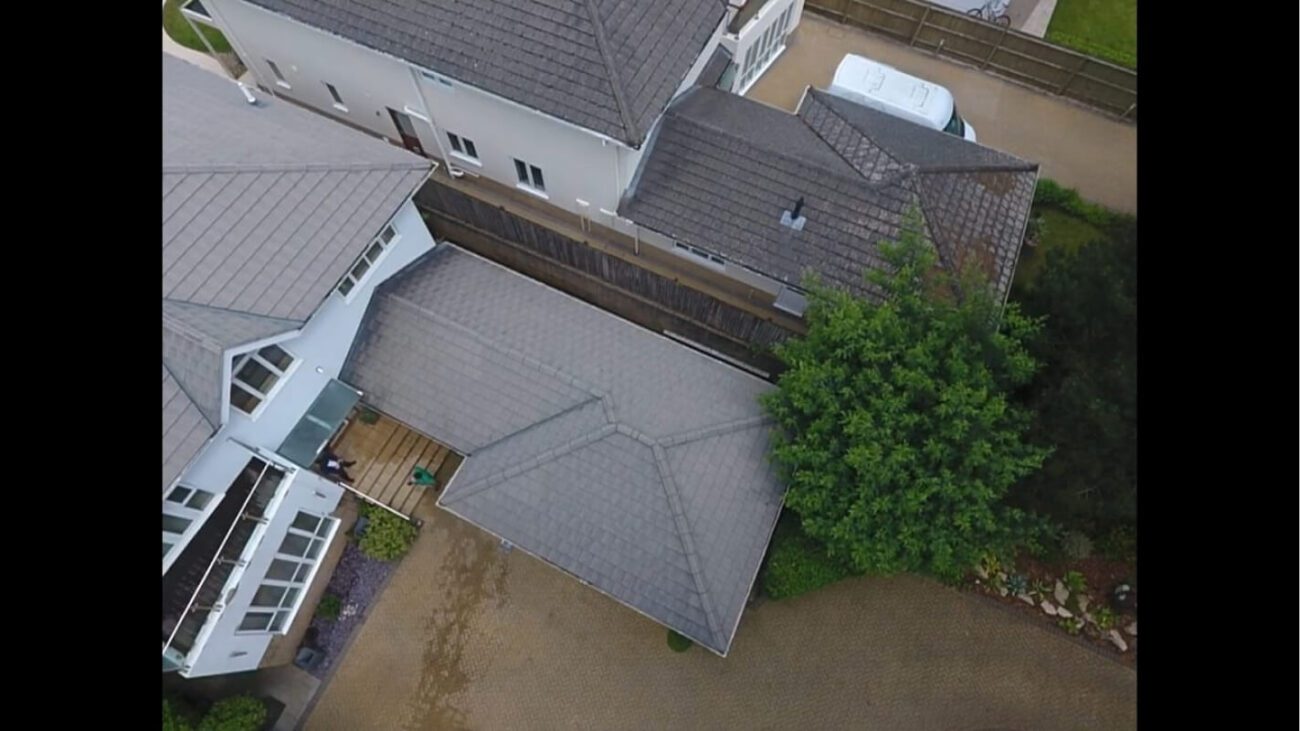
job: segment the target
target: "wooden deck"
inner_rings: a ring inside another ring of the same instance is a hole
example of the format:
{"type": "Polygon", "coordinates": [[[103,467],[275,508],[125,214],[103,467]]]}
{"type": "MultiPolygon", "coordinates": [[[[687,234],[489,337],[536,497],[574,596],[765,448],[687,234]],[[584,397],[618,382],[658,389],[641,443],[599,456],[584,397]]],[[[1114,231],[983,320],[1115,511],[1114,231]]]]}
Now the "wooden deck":
{"type": "Polygon", "coordinates": [[[357,461],[348,471],[353,480],[350,486],[372,500],[387,506],[407,517],[412,515],[417,505],[426,493],[435,492],[442,487],[461,457],[450,449],[380,412],[378,420],[371,424],[365,423],[359,418],[360,408],[350,416],[347,424],[330,447],[344,461],[357,461]],[[423,487],[411,483],[412,472],[417,465],[438,476],[438,483],[433,487],[423,487]]]}

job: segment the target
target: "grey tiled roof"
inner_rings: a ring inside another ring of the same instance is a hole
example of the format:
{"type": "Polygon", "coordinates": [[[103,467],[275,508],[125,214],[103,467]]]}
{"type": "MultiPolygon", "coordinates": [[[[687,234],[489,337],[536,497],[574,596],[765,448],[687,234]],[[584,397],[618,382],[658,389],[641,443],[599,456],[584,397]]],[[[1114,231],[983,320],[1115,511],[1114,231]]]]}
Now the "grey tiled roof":
{"type": "Polygon", "coordinates": [[[181,388],[164,364],[163,369],[162,452],[162,486],[164,490],[178,477],[215,431],[214,423],[207,421],[193,401],[181,388]]]}
{"type": "Polygon", "coordinates": [[[639,145],[723,18],[726,3],[715,0],[342,0],[248,0],[254,4],[312,26],[635,146],[639,145]]]}
{"type": "Polygon", "coordinates": [[[577,577],[619,601],[723,654],[727,651],[775,523],[784,491],[766,460],[769,425],[756,400],[771,385],[480,258],[445,244],[379,288],[341,378],[364,390],[369,403],[469,455],[460,472],[440,497],[441,506],[577,577]]]}
{"type": "Polygon", "coordinates": [[[863,278],[865,270],[884,267],[877,243],[896,237],[908,208],[919,206],[944,266],[958,267],[969,261],[982,266],[1002,296],[1007,292],[1029,214],[1038,168],[1033,163],[809,89],[796,116],[716,89],[695,88],[670,108],[619,212],[642,225],[707,250],[779,280],[797,284],[806,272],[817,272],[823,281],[862,295],[876,294],[863,278]],[[780,224],[781,215],[803,197],[804,230],[796,232],[780,224]]]}
{"type": "Polygon", "coordinates": [[[164,397],[164,476],[184,469],[182,457],[194,444],[193,427],[184,416],[191,412],[176,399],[185,398],[212,428],[218,427],[227,386],[222,379],[222,361],[229,349],[301,327],[382,227],[426,176],[431,163],[397,147],[261,94],[258,105],[249,105],[233,82],[163,53],[163,171],[162,262],[164,397]]]}

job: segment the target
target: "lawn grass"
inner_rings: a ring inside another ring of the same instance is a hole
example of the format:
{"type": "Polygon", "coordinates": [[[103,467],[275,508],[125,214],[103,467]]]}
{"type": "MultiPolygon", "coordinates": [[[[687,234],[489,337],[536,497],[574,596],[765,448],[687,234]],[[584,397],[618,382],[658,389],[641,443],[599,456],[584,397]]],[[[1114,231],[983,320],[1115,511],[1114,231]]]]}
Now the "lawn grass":
{"type": "Polygon", "coordinates": [[[1050,41],[1128,68],[1137,68],[1137,0],[1059,0],[1048,28],[1046,38],[1050,41]]]}
{"type": "MultiPolygon", "coordinates": [[[[180,7],[187,0],[166,0],[163,7],[163,27],[168,36],[181,45],[190,49],[206,53],[208,49],[204,45],[201,39],[194,32],[186,18],[180,13],[180,7]]],[[[219,53],[228,53],[232,51],[230,44],[220,32],[215,29],[195,23],[200,27],[215,51],[219,53]]]]}
{"type": "Polygon", "coordinates": [[[1021,290],[1031,286],[1042,270],[1049,250],[1073,251],[1095,239],[1104,237],[1103,231],[1086,221],[1052,206],[1035,206],[1034,214],[1042,216],[1043,227],[1039,243],[1036,247],[1024,247],[1015,274],[1014,288],[1021,290]]]}

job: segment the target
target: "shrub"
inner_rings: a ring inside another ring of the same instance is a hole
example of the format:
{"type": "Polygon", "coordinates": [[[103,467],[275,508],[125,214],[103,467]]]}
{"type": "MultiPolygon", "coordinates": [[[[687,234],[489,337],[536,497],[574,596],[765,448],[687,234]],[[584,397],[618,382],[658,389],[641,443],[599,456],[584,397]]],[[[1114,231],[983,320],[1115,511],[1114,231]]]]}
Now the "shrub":
{"type": "Polygon", "coordinates": [[[1099,629],[1105,631],[1113,628],[1116,622],[1116,616],[1109,606],[1102,605],[1093,615],[1094,621],[1099,629]]]}
{"type": "Polygon", "coordinates": [[[337,618],[342,608],[342,600],[338,595],[332,594],[326,594],[319,603],[316,614],[320,618],[326,620],[333,620],[337,618]]]}
{"type": "Polygon", "coordinates": [[[174,705],[172,699],[163,698],[163,713],[162,726],[163,731],[193,731],[193,725],[183,712],[178,706],[174,705]]]}
{"type": "Polygon", "coordinates": [[[691,648],[694,644],[692,640],[670,629],[667,635],[667,645],[675,652],[683,652],[691,648]]]}
{"type": "Polygon", "coordinates": [[[1080,560],[1088,558],[1092,552],[1092,543],[1088,536],[1080,531],[1075,530],[1065,531],[1062,537],[1062,549],[1067,557],[1073,560],[1080,560]]]}
{"type": "Polygon", "coordinates": [[[781,599],[800,595],[845,578],[853,573],[839,562],[829,556],[824,546],[806,535],[802,530],[797,516],[786,511],[781,517],[774,535],[762,583],[764,592],[772,599],[781,599]]]}
{"type": "Polygon", "coordinates": [[[1029,580],[1024,574],[1011,574],[1007,580],[1007,588],[1010,593],[1017,596],[1026,594],[1029,589],[1029,580]]]}
{"type": "Polygon", "coordinates": [[[378,560],[389,561],[395,560],[406,554],[418,535],[418,530],[414,524],[385,509],[367,505],[360,511],[369,519],[369,524],[358,544],[361,551],[367,556],[378,560]]]}
{"type": "Polygon", "coordinates": [[[1112,529],[1102,536],[1098,543],[1098,547],[1100,554],[1109,560],[1130,563],[1136,561],[1136,535],[1132,527],[1127,525],[1121,525],[1112,529]]]}
{"type": "Polygon", "coordinates": [[[1131,222],[1135,219],[1129,214],[1120,213],[1083,199],[1076,190],[1064,187],[1050,179],[1040,178],[1034,193],[1033,205],[1054,207],[1081,219],[1098,228],[1108,228],[1118,224],[1131,222]]]}
{"type": "Polygon", "coordinates": [[[214,704],[198,726],[198,731],[260,731],[268,716],[268,710],[263,702],[251,696],[241,695],[224,699],[214,704]]]}
{"type": "Polygon", "coordinates": [[[1069,571],[1064,576],[1063,583],[1072,595],[1076,596],[1087,592],[1087,583],[1085,577],[1079,571],[1069,571]]]}
{"type": "Polygon", "coordinates": [[[1072,617],[1068,618],[1062,618],[1058,620],[1058,625],[1067,631],[1070,635],[1078,635],[1083,627],[1083,620],[1077,617],[1072,617]]]}

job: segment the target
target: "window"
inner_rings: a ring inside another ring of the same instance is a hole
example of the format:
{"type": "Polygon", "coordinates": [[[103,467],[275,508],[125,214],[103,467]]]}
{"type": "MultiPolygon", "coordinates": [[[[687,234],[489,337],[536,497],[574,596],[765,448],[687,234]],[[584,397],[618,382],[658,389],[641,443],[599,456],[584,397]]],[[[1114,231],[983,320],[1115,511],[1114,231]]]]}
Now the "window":
{"type": "Polygon", "coordinates": [[[284,632],[290,622],[301,596],[305,594],[308,578],[338,520],[298,510],[265,576],[250,601],[250,609],[241,620],[239,630],[245,632],[284,632]]]}
{"type": "Polygon", "coordinates": [[[342,111],[348,111],[336,87],[328,82],[323,82],[327,88],[332,99],[334,107],[342,111]]]}
{"type": "Polygon", "coordinates": [[[212,492],[183,485],[177,485],[163,498],[162,525],[163,558],[181,542],[182,535],[196,522],[200,522],[206,508],[212,503],[216,496],[212,492]]]}
{"type": "Polygon", "coordinates": [[[338,292],[346,297],[360,282],[368,271],[374,267],[382,255],[397,237],[397,233],[391,225],[386,225],[379,235],[363,253],[354,266],[338,285],[338,292]]]}
{"type": "Polygon", "coordinates": [[[269,345],[255,352],[235,357],[232,371],[233,375],[230,396],[230,403],[245,413],[251,415],[267,400],[274,388],[285,376],[295,360],[293,356],[277,345],[269,345]]]}
{"type": "Polygon", "coordinates": [[[720,268],[725,266],[725,260],[721,257],[698,248],[681,242],[674,242],[674,246],[677,253],[688,255],[720,268]]]}
{"type": "Polygon", "coordinates": [[[545,192],[545,185],[541,169],[534,165],[527,164],[515,158],[514,162],[517,174],[519,185],[524,188],[533,190],[539,192],[545,192]]]}
{"type": "Polygon", "coordinates": [[[268,59],[265,61],[275,77],[277,85],[281,86],[287,89],[292,88],[276,63],[268,59]]]}
{"type": "Polygon", "coordinates": [[[192,0],[183,6],[183,9],[207,20],[211,21],[212,19],[210,14],[201,3],[200,0],[192,0]]]}
{"type": "Polygon", "coordinates": [[[167,501],[183,505],[194,510],[202,511],[214,497],[213,492],[177,485],[167,497],[167,501]]]}
{"type": "Polygon", "coordinates": [[[475,144],[472,140],[457,135],[448,131],[447,135],[453,151],[459,155],[472,161],[477,162],[479,158],[475,144]]]}

